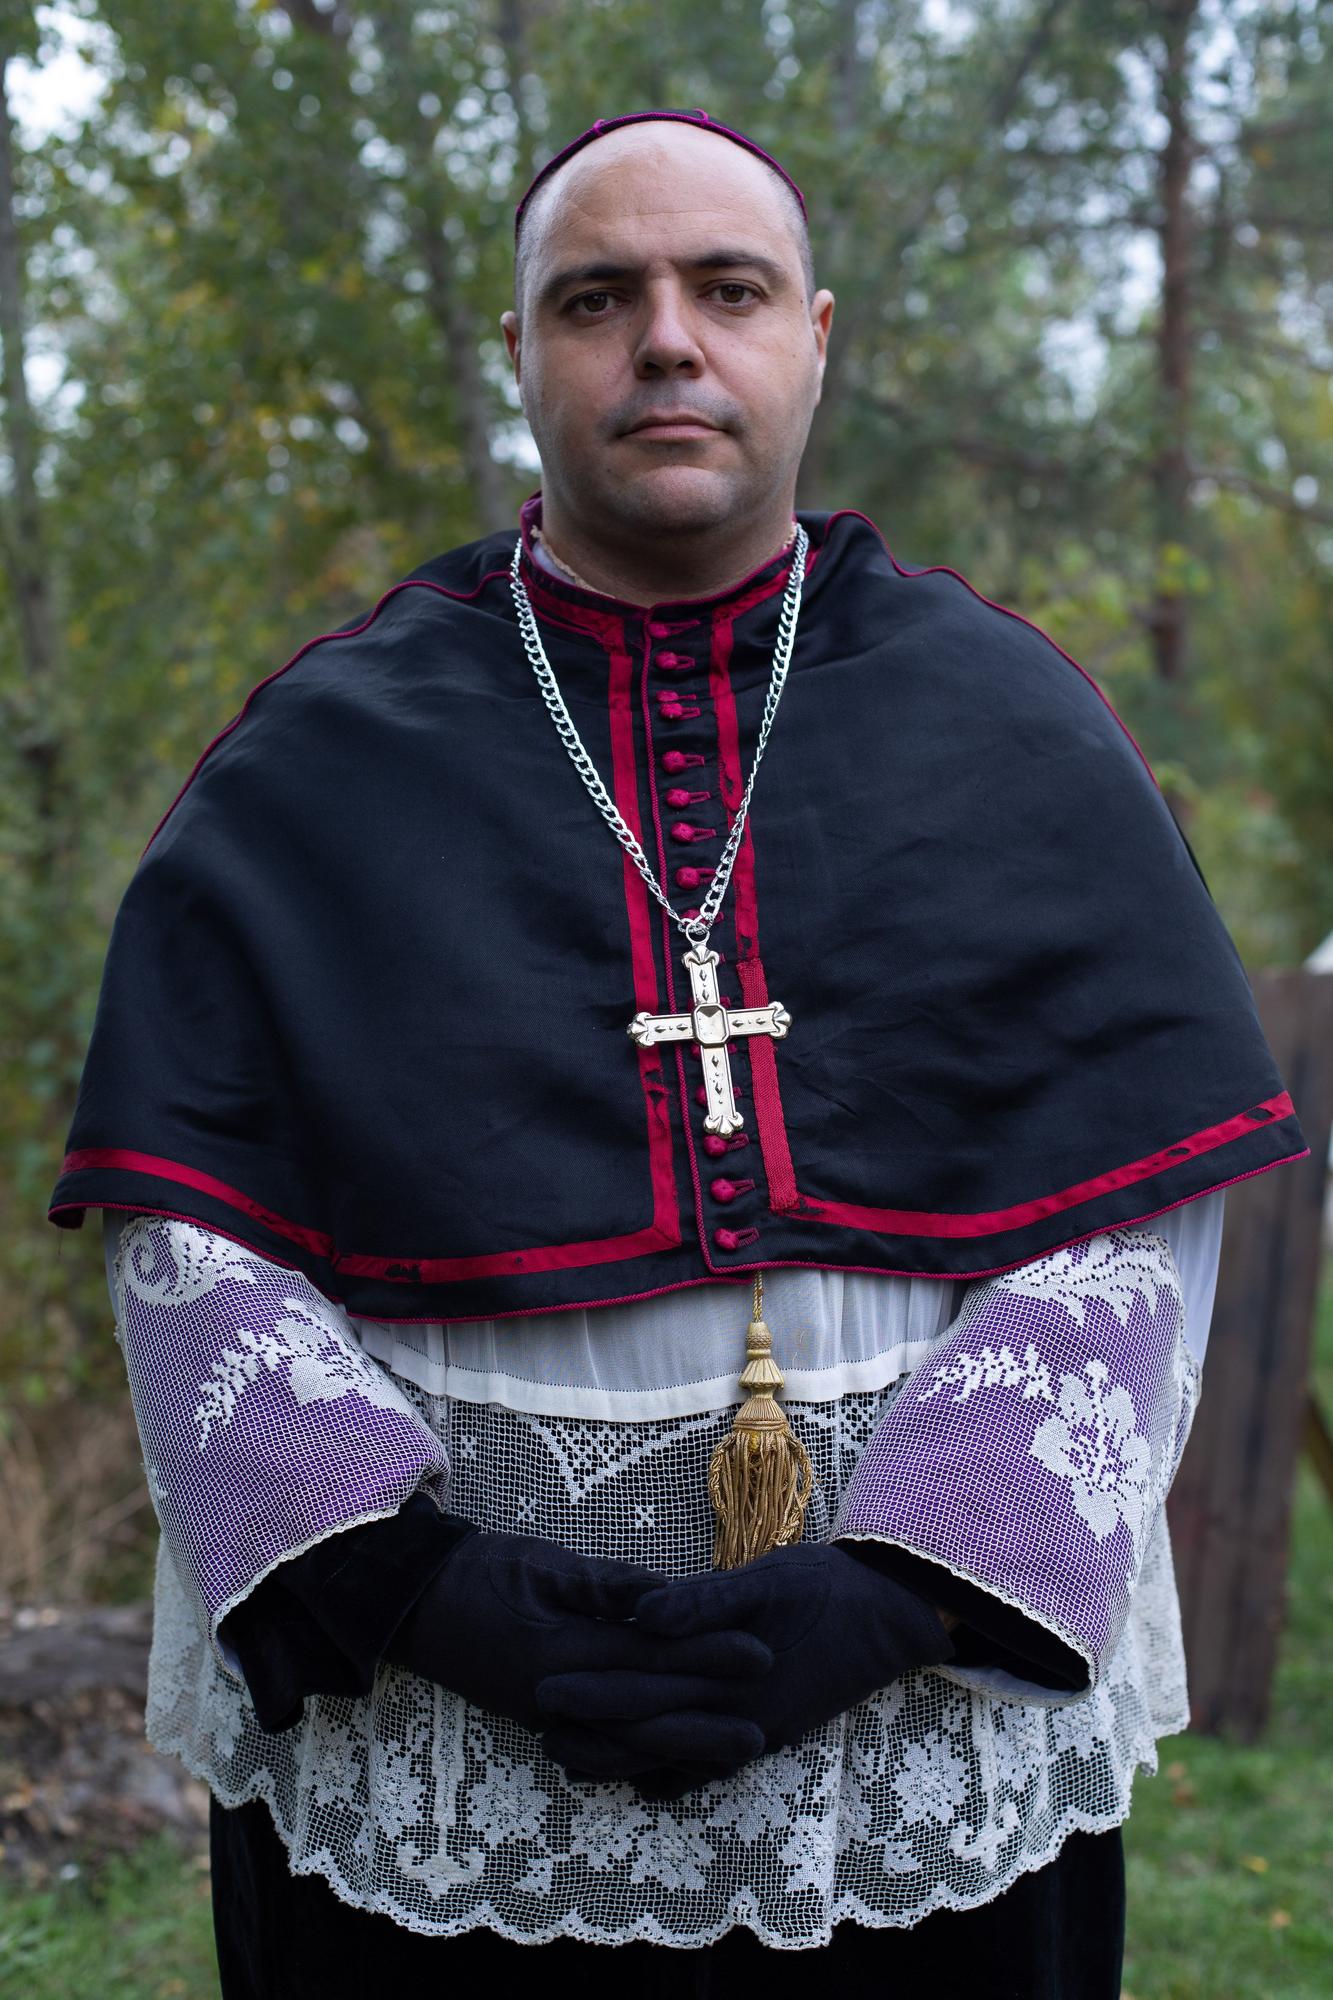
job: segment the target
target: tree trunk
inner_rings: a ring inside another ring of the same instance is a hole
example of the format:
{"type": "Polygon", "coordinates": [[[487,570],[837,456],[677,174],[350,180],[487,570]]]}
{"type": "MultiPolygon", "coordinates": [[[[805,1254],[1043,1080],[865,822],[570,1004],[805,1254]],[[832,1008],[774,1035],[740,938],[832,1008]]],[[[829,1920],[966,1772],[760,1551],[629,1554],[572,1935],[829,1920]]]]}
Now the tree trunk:
{"type": "Polygon", "coordinates": [[[4,437],[11,463],[11,489],[3,523],[3,556],[15,610],[21,670],[20,682],[7,693],[6,706],[14,738],[33,777],[36,815],[43,833],[42,858],[50,866],[58,844],[59,744],[50,716],[58,661],[58,645],[51,575],[36,480],[37,432],[26,386],[25,276],[16,209],[14,139],[5,84],[9,53],[0,50],[0,386],[4,399],[4,437]]]}
{"type": "Polygon", "coordinates": [[[446,214],[434,149],[442,114],[430,115],[420,109],[413,77],[410,16],[382,6],[373,11],[376,32],[387,57],[398,138],[410,162],[414,186],[412,234],[427,274],[426,300],[442,342],[456,397],[465,463],[479,525],[483,534],[512,526],[514,517],[500,469],[491,453],[489,392],[484,378],[474,315],[458,278],[453,249],[444,229],[446,214]]]}
{"type": "MultiPolygon", "coordinates": [[[[432,148],[441,122],[419,110],[413,58],[410,8],[373,6],[366,11],[385,52],[396,138],[411,161],[416,192],[411,231],[427,275],[426,300],[442,342],[456,396],[464,461],[480,527],[484,533],[512,526],[514,517],[504,479],[491,451],[488,390],[482,369],[475,319],[458,279],[452,248],[444,232],[445,210],[432,148]]],[[[323,10],[314,0],[278,0],[293,23],[346,43],[353,23],[350,9],[323,10]]],[[[525,30],[521,0],[502,0],[498,34],[511,63],[522,60],[525,30]]],[[[522,145],[526,133],[520,96],[520,75],[510,74],[522,145]]]]}
{"type": "Polygon", "coordinates": [[[517,128],[518,171],[516,176],[519,194],[537,170],[536,148],[525,101],[525,83],[530,71],[526,0],[498,0],[496,11],[496,34],[504,54],[517,128]]]}
{"type": "Polygon", "coordinates": [[[442,214],[431,193],[423,188],[415,234],[428,278],[427,302],[441,335],[452,372],[463,435],[464,458],[482,531],[487,533],[512,526],[514,518],[490,444],[489,393],[483,375],[474,317],[456,276],[451,246],[444,232],[442,214]]]}
{"type": "Polygon", "coordinates": [[[1184,677],[1188,638],[1188,606],[1176,572],[1179,559],[1172,553],[1188,543],[1191,478],[1189,446],[1193,344],[1191,304],[1193,234],[1189,192],[1193,145],[1189,122],[1189,44],[1197,13],[1197,0],[1168,0],[1160,17],[1164,52],[1158,101],[1168,127],[1158,166],[1159,219],[1158,229],[1162,266],[1162,294],[1157,336],[1158,390],[1158,440],[1152,468],[1157,576],[1149,621],[1156,671],[1163,680],[1176,683],[1184,677]]]}
{"type": "MultiPolygon", "coordinates": [[[[816,407],[800,470],[797,500],[800,507],[821,509],[839,504],[829,490],[845,374],[853,330],[850,314],[842,326],[835,322],[835,333],[827,352],[821,399],[816,407]]],[[[861,0],[836,0],[831,105],[837,127],[849,151],[855,155],[862,139],[864,68],[857,49],[861,0]]],[[[807,200],[812,245],[816,258],[816,285],[820,282],[820,264],[830,270],[845,268],[847,228],[839,187],[831,183],[810,191],[807,200]]]]}
{"type": "MultiPolygon", "coordinates": [[[[946,160],[943,170],[907,211],[883,253],[881,283],[886,289],[900,282],[904,258],[929,224],[945,185],[962,198],[993,151],[995,142],[1019,104],[1027,78],[1053,41],[1069,0],[1043,0],[1010,68],[972,114],[959,121],[966,136],[960,156],[946,160]]],[[[865,338],[882,339],[882,315],[876,297],[863,291],[840,308],[829,350],[822,401],[817,407],[802,468],[799,496],[802,506],[838,505],[838,499],[828,492],[839,409],[852,358],[860,355],[865,338]]],[[[865,67],[858,48],[859,0],[837,0],[833,106],[844,148],[853,160],[854,175],[870,171],[869,139],[882,143],[875,116],[865,109],[865,67]]],[[[836,189],[811,214],[817,265],[824,249],[832,269],[849,269],[846,251],[847,227],[836,189]]]]}

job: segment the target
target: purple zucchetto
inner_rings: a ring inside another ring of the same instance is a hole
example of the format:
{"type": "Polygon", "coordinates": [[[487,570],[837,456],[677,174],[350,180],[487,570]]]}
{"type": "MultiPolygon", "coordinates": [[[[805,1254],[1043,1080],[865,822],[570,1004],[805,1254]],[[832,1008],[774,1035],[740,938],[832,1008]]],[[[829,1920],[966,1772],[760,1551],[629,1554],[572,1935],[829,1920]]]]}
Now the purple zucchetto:
{"type": "Polygon", "coordinates": [[[515,234],[517,238],[524,214],[536,189],[578,151],[611,132],[628,125],[645,122],[681,122],[728,139],[764,162],[792,191],[805,217],[806,207],[801,190],[789,174],[764,148],[736,129],[720,123],[703,110],[665,110],[643,111],[595,121],[593,125],[561,149],[538,171],[515,209],[515,234]]]}

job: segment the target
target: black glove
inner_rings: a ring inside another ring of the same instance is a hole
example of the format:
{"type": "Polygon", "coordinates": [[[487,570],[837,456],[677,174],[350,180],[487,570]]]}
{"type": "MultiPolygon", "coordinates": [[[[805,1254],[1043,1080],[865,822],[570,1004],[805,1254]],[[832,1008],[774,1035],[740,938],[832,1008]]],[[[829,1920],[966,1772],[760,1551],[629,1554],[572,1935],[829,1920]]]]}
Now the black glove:
{"type": "Polygon", "coordinates": [[[613,1741],[582,1742],[569,1758],[547,1737],[543,1747],[576,1776],[605,1780],[638,1777],[653,1785],[692,1783],[737,1769],[763,1750],[763,1735],[730,1691],[759,1684],[773,1661],[764,1642],[713,1618],[680,1635],[648,1633],[630,1620],[643,1593],[657,1596],[666,1578],[632,1564],[581,1556],[559,1544],[511,1534],[474,1531],[460,1540],[393,1633],[384,1656],[535,1732],[549,1721],[540,1693],[551,1680],[614,1682],[635,1718],[613,1741]],[[683,1759],[691,1767],[684,1775],[662,1769],[683,1759]]]}
{"type": "MultiPolygon", "coordinates": [[[[912,1669],[952,1659],[953,1647],[941,1620],[926,1601],[837,1545],[805,1544],[775,1551],[740,1569],[705,1573],[649,1589],[637,1600],[636,1623],[643,1637],[684,1644],[703,1635],[749,1633],[774,1655],[771,1671],[746,1674],[695,1689],[692,1701],[750,1726],[758,1740],[753,1756],[789,1744],[912,1669]]],[[[643,1744],[644,1734],[670,1720],[655,1709],[659,1687],[608,1665],[556,1672],[537,1689],[541,1705],[553,1723],[544,1739],[549,1753],[570,1766],[596,1754],[607,1743],[643,1744]]],[[[707,1718],[697,1713],[676,1715],[671,1756],[680,1764],[700,1760],[697,1746],[711,1739],[691,1731],[707,1718]]]]}

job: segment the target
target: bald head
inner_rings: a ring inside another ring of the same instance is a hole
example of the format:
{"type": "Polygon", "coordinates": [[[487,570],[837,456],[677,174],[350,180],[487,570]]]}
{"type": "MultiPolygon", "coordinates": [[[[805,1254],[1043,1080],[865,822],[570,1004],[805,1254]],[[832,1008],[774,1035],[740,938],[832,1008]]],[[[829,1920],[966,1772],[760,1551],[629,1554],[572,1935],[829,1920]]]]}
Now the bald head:
{"type": "Polygon", "coordinates": [[[628,160],[640,159],[660,171],[666,193],[673,177],[685,183],[694,175],[736,168],[736,180],[742,188],[748,180],[755,190],[756,221],[762,228],[765,218],[790,240],[796,255],[806,298],[814,296],[815,284],[812,250],[805,211],[792,183],[760,157],[717,132],[683,121],[662,119],[626,125],[598,137],[540,180],[524,204],[516,235],[514,291],[516,311],[523,313],[531,270],[541,244],[562,201],[578,201],[591,176],[616,176],[628,160]]]}
{"type": "Polygon", "coordinates": [[[828,291],[811,290],[808,243],[799,202],[779,171],[735,141],[692,122],[653,120],[621,124],[569,154],[534,190],[520,219],[517,309],[501,316],[520,396],[542,462],[543,530],[582,575],[613,559],[617,575],[647,574],[668,552],[693,582],[713,568],[738,574],[778,546],[789,527],[798,466],[820,391],[833,302],[828,291]]]}

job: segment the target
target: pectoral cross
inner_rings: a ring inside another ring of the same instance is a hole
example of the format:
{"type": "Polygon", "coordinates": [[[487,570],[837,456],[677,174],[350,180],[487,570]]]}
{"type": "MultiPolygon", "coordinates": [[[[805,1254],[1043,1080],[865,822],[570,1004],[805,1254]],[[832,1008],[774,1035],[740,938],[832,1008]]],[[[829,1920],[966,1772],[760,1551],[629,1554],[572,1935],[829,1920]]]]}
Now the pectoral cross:
{"type": "Polygon", "coordinates": [[[727,1048],[730,1037],[764,1034],[777,1039],[785,1036],[792,1021],[785,1007],[776,1001],[754,1008],[726,1008],[719,1000],[717,980],[718,955],[705,945],[694,945],[681,957],[691,981],[692,1008],[690,1013],[657,1015],[642,1009],[628,1025],[627,1033],[642,1048],[664,1042],[692,1040],[700,1045],[707,1110],[703,1127],[707,1133],[728,1136],[741,1128],[743,1121],[736,1107],[727,1048]]]}

